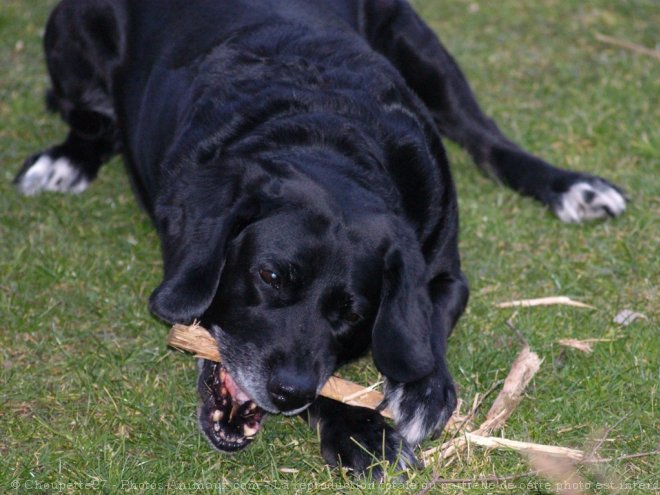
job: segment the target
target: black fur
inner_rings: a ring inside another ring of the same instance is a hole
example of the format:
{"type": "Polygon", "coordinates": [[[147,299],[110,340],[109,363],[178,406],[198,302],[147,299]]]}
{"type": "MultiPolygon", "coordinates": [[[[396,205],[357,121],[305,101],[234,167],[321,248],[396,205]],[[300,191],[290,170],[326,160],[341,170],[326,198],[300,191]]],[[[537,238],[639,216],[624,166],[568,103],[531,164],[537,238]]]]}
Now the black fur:
{"type": "MultiPolygon", "coordinates": [[[[408,4],[400,0],[198,0],[65,0],[53,11],[45,35],[46,58],[53,86],[47,101],[72,128],[65,143],[29,159],[15,181],[27,193],[40,189],[38,180],[27,187],[31,167],[39,157],[67,157],[83,177],[91,181],[109,155],[122,151],[137,195],[154,222],[162,243],[165,276],[149,300],[152,313],[170,324],[200,319],[218,340],[227,370],[250,398],[266,411],[296,414],[309,406],[304,416],[319,429],[324,458],[362,472],[377,458],[415,466],[414,444],[444,427],[456,404],[454,385],[445,361],[447,338],[466,305],[469,293],[457,251],[458,219],[455,193],[440,135],[461,143],[479,164],[514,189],[553,208],[573,183],[590,177],[553,167],[509,141],[482,112],[456,63],[408,4]],[[337,367],[366,353],[371,346],[376,367],[386,378],[386,399],[396,418],[396,430],[386,424],[378,414],[314,397],[337,367]]],[[[214,442],[208,418],[200,421],[204,433],[218,449],[226,445],[214,442]]],[[[199,389],[207,407],[200,414],[209,416],[213,398],[199,389]]],[[[208,383],[209,366],[201,366],[200,384],[208,383]]]]}

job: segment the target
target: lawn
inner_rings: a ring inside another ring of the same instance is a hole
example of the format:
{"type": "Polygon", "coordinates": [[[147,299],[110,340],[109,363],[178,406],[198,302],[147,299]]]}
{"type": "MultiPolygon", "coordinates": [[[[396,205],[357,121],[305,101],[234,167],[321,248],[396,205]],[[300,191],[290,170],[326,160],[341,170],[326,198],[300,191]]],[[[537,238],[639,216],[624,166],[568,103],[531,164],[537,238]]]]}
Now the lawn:
{"type": "MultiPolygon", "coordinates": [[[[535,203],[519,197],[482,177],[461,149],[448,145],[460,199],[463,263],[472,287],[471,303],[450,341],[449,365],[467,404],[506,374],[519,349],[519,337],[506,323],[508,319],[545,361],[503,431],[505,438],[588,449],[607,428],[613,427],[598,454],[613,458],[660,448],[660,414],[657,394],[660,372],[660,61],[651,56],[596,40],[596,32],[652,48],[659,42],[660,9],[654,0],[559,0],[476,2],[465,0],[420,0],[413,3],[459,60],[486,108],[512,138],[557,164],[604,176],[625,188],[632,200],[622,218],[582,226],[562,224],[535,203]],[[595,310],[555,306],[514,310],[495,308],[497,301],[563,294],[594,306],[595,310]],[[561,338],[601,338],[590,355],[558,345],[561,338]],[[646,316],[625,327],[612,321],[625,308],[646,316]]],[[[25,157],[62,139],[66,129],[56,117],[43,112],[43,95],[48,83],[41,50],[43,27],[52,1],[3,0],[0,9],[0,493],[17,493],[414,493],[435,478],[456,479],[523,474],[531,468],[517,453],[474,448],[442,471],[432,466],[410,474],[407,484],[357,482],[323,465],[316,435],[299,420],[273,416],[249,450],[226,457],[211,450],[196,429],[195,360],[165,347],[166,328],[149,314],[145,301],[161,277],[158,242],[145,214],[138,209],[118,158],[104,168],[91,189],[77,197],[49,194],[31,198],[19,197],[10,182],[25,157]]],[[[647,456],[581,469],[586,482],[609,481],[631,493],[650,493],[659,489],[660,458],[647,456]]],[[[432,491],[452,493],[554,493],[541,477],[526,476],[504,484],[439,484],[432,491]]],[[[378,378],[367,359],[343,370],[343,375],[366,384],[378,378]]],[[[438,444],[427,440],[422,449],[438,444]]]]}

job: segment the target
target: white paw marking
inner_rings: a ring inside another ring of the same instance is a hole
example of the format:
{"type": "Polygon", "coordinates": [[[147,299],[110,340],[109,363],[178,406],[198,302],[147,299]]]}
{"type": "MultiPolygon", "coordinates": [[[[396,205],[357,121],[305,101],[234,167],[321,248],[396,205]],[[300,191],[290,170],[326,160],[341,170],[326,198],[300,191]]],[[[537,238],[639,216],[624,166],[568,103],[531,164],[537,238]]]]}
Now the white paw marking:
{"type": "Polygon", "coordinates": [[[414,446],[420,443],[427,435],[428,431],[425,427],[425,409],[420,403],[412,419],[408,421],[404,421],[401,405],[405,391],[403,384],[392,385],[386,379],[386,389],[387,405],[391,412],[397,425],[397,430],[401,435],[410,445],[414,446]]]}
{"type": "Polygon", "coordinates": [[[401,417],[401,412],[400,407],[403,394],[403,386],[399,384],[397,385],[392,385],[390,381],[386,379],[385,382],[385,395],[387,399],[387,406],[392,413],[393,417],[396,423],[401,417]]]}
{"type": "Polygon", "coordinates": [[[67,158],[62,157],[55,160],[45,154],[37,159],[33,165],[27,170],[21,178],[18,185],[20,191],[27,196],[31,196],[43,191],[67,192],[72,193],[82,193],[89,185],[90,181],[83,177],[79,169],[74,166],[67,158]]]}
{"type": "Polygon", "coordinates": [[[398,429],[400,433],[410,445],[417,445],[422,442],[429,432],[425,427],[425,408],[420,407],[416,412],[413,418],[404,425],[398,429]]]}
{"type": "Polygon", "coordinates": [[[452,412],[446,408],[436,409],[437,401],[432,400],[433,388],[427,386],[421,399],[417,401],[413,411],[406,411],[403,402],[406,393],[406,387],[410,387],[412,384],[393,383],[385,378],[385,395],[387,399],[387,406],[392,413],[399,434],[413,447],[421,443],[430,434],[446,424],[452,412]]]}
{"type": "Polygon", "coordinates": [[[591,181],[582,181],[571,186],[569,190],[562,194],[559,204],[555,208],[555,213],[561,221],[568,223],[578,223],[583,221],[620,215],[626,208],[626,199],[620,192],[605,182],[596,179],[591,181]]]}

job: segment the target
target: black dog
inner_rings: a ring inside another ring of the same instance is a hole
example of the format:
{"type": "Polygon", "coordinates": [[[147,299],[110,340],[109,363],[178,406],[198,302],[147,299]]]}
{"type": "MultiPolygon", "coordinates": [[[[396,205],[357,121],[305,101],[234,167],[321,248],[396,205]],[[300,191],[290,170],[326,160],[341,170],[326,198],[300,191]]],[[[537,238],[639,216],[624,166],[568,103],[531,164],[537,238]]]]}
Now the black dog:
{"type": "Polygon", "coordinates": [[[28,159],[16,179],[19,190],[29,195],[42,191],[82,192],[94,178],[103,162],[119,151],[124,155],[137,196],[152,218],[162,241],[164,280],[149,299],[152,312],[167,323],[199,320],[212,331],[223,352],[223,366],[201,361],[199,421],[204,434],[217,449],[230,452],[245,447],[255,435],[266,413],[301,414],[320,431],[324,459],[361,471],[383,456],[402,467],[416,463],[411,447],[444,427],[456,404],[454,386],[445,361],[446,340],[467,303],[468,289],[459,262],[457,202],[440,135],[459,142],[484,169],[508,186],[547,205],[561,220],[571,222],[620,214],[626,206],[622,191],[602,179],[556,168],[517,147],[482,112],[458,66],[423,21],[403,0],[65,0],[54,10],[46,29],[45,50],[53,87],[47,102],[71,127],[66,141],[28,159]],[[396,428],[387,425],[377,413],[316,397],[321,387],[336,368],[369,350],[386,383],[385,398],[395,417],[396,428]]]}

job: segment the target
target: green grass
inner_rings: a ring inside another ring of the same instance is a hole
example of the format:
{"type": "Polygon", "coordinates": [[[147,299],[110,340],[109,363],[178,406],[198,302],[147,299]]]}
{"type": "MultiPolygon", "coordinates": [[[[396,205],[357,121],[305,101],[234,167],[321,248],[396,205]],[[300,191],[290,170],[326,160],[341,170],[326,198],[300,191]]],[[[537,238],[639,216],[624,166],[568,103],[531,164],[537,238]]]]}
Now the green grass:
{"type": "MultiPolygon", "coordinates": [[[[465,0],[421,0],[414,3],[460,61],[484,105],[514,139],[555,163],[605,176],[623,186],[633,199],[622,218],[583,226],[563,225],[528,199],[521,198],[481,177],[458,147],[448,146],[460,198],[464,265],[473,290],[470,306],[451,339],[448,359],[462,396],[468,401],[505,375],[518,349],[517,338],[505,324],[515,311],[494,309],[494,303],[515,298],[563,294],[594,304],[595,310],[554,307],[519,310],[513,322],[545,362],[504,431],[506,438],[582,448],[605,428],[624,418],[600,449],[604,457],[658,449],[658,417],[660,283],[660,63],[652,58],[597,42],[595,31],[654,47],[658,41],[659,10],[654,0],[560,0],[476,2],[465,0]],[[612,338],[587,355],[559,347],[558,338],[612,338]],[[625,328],[611,321],[625,307],[647,315],[625,328]]],[[[433,467],[411,474],[409,486],[352,482],[323,464],[316,435],[297,420],[273,417],[250,449],[229,457],[212,452],[195,428],[195,367],[192,358],[168,350],[163,343],[167,329],[147,313],[146,300],[161,274],[157,239],[144,214],[137,207],[118,159],[105,168],[89,192],[75,197],[47,194],[32,199],[19,196],[9,183],[25,156],[61,140],[66,128],[41,108],[47,83],[40,38],[51,1],[3,0],[0,18],[0,493],[79,493],[95,488],[104,493],[220,493],[217,483],[224,483],[222,493],[412,493],[434,477],[433,467]]],[[[521,473],[530,469],[517,454],[475,448],[458,463],[440,472],[445,479],[521,473]]],[[[628,483],[632,493],[648,493],[658,484],[658,456],[614,463],[586,475],[589,480],[605,479],[628,483]]],[[[511,487],[442,485],[435,490],[450,493],[550,493],[539,478],[521,478],[511,487]]],[[[374,368],[365,361],[350,367],[344,374],[367,383],[375,378],[374,368]]]]}

